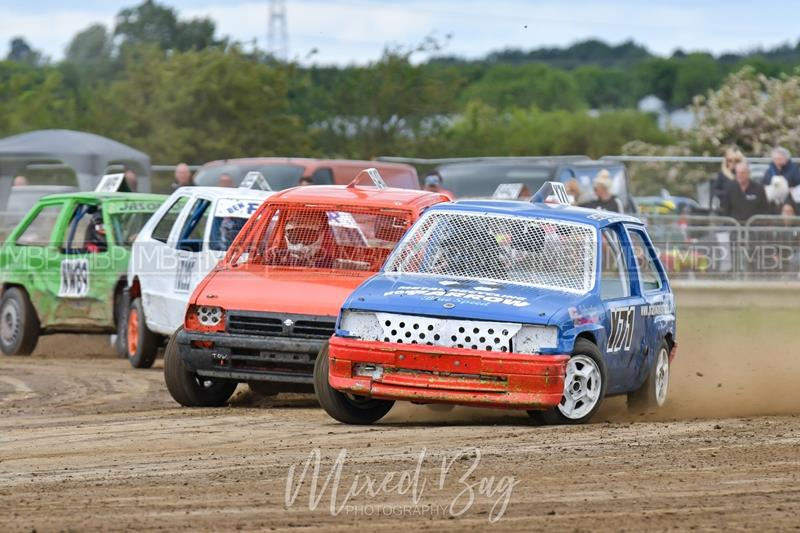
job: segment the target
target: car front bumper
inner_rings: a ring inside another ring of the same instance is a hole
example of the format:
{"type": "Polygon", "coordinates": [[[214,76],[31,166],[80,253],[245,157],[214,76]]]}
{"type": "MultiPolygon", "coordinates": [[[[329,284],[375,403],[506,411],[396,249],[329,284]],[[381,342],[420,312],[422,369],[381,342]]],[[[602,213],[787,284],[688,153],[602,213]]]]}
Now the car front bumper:
{"type": "Polygon", "coordinates": [[[231,379],[241,381],[267,381],[279,383],[311,385],[315,360],[318,353],[326,343],[328,339],[315,339],[288,337],[234,334],[228,333],[210,333],[180,330],[176,335],[180,355],[187,368],[201,376],[231,379]]]}
{"type": "Polygon", "coordinates": [[[464,349],[358,340],[332,336],[329,347],[329,383],[333,388],[342,392],[382,399],[411,401],[421,403],[448,403],[471,406],[528,409],[545,409],[558,405],[562,398],[568,355],[543,355],[480,351],[464,349]],[[355,375],[355,367],[359,363],[381,368],[373,376],[355,375]]]}

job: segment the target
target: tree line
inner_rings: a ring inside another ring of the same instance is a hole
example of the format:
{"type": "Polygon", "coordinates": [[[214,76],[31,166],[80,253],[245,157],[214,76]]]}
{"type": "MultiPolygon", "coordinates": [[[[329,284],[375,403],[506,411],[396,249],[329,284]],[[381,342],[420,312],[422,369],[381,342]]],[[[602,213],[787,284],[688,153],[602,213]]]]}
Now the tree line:
{"type": "Polygon", "coordinates": [[[369,158],[384,154],[429,157],[480,155],[601,154],[619,152],[625,143],[634,139],[655,145],[670,144],[674,138],[658,129],[654,117],[634,110],[640,97],[653,93],[672,107],[686,106],[695,96],[719,87],[729,73],[749,64],[755,71],[772,75],[790,71],[800,60],[800,49],[789,47],[734,56],[714,57],[708,54],[675,52],[670,58],[657,57],[632,42],[613,45],[591,40],[563,48],[498,51],[474,62],[444,55],[440,43],[430,39],[417,46],[387,48],[379,59],[365,66],[303,66],[295,62],[280,62],[254,47],[219,36],[212,19],[183,19],[174,8],[149,0],[118,12],[113,29],[95,24],[74,36],[62,61],[50,62],[22,38],[12,39],[6,61],[0,61],[0,136],[44,128],[78,129],[106,135],[149,153],[155,162],[201,162],[217,158],[258,155],[282,155],[369,158]],[[430,58],[420,64],[410,59],[421,52],[430,58]]]}

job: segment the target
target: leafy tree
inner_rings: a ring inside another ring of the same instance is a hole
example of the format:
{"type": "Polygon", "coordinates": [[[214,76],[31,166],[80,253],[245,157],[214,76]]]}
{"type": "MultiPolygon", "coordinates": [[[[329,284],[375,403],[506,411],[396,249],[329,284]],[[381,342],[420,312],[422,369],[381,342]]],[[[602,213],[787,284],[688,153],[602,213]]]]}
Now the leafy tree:
{"type": "Polygon", "coordinates": [[[482,78],[468,87],[462,96],[463,101],[477,100],[497,108],[520,107],[535,106],[543,110],[564,109],[573,110],[582,107],[584,103],[574,79],[569,73],[540,64],[510,65],[501,64],[490,68],[482,78]]]}
{"type": "Polygon", "coordinates": [[[41,54],[30,46],[24,38],[20,37],[15,37],[10,40],[9,47],[9,52],[7,56],[7,60],[28,65],[35,66],[39,65],[42,59],[41,54]]]}
{"type": "Polygon", "coordinates": [[[110,60],[113,48],[111,36],[109,35],[105,26],[101,24],[93,24],[73,37],[66,49],[66,60],[80,64],[90,64],[110,60]]]}
{"type": "Polygon", "coordinates": [[[122,45],[155,45],[164,50],[178,50],[183,51],[201,49],[216,44],[214,36],[215,30],[215,24],[208,18],[180,21],[176,11],[172,8],[164,6],[152,0],[146,0],[141,4],[135,7],[121,10],[117,16],[114,34],[122,38],[122,45]]]}
{"type": "Polygon", "coordinates": [[[574,70],[573,75],[579,91],[584,101],[593,109],[628,108],[635,106],[636,100],[630,89],[633,78],[631,74],[619,69],[606,69],[589,65],[580,67],[574,70]]]}
{"type": "Polygon", "coordinates": [[[289,112],[286,77],[283,71],[251,60],[236,49],[225,51],[213,48],[164,56],[157,48],[138,48],[124,53],[124,76],[101,93],[97,94],[89,112],[94,130],[144,150],[156,161],[205,161],[218,158],[259,155],[301,155],[309,152],[309,138],[300,120],[289,112]]]}

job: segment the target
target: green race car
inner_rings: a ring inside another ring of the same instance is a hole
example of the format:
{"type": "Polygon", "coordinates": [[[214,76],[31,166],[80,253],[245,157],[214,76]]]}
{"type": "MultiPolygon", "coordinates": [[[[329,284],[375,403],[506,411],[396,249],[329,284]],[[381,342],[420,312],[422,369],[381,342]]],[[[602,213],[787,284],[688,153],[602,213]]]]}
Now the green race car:
{"type": "Polygon", "coordinates": [[[162,195],[131,193],[86,192],[52,195],[42,198],[14,229],[0,248],[0,348],[5,355],[28,355],[35,349],[39,335],[62,332],[105,333],[118,333],[117,350],[124,355],[122,328],[123,320],[122,291],[125,286],[131,245],[140,229],[167,197],[162,195]]]}

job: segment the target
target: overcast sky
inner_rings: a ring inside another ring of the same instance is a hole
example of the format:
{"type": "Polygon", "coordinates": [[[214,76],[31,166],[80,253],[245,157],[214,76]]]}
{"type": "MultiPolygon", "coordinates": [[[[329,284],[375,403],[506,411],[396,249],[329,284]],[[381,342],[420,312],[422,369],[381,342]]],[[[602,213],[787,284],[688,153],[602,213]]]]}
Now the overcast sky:
{"type": "MultiPolygon", "coordinates": [[[[532,48],[541,46],[566,45],[578,40],[594,37],[614,43],[632,39],[659,54],[669,54],[678,46],[684,50],[743,51],[758,46],[769,47],[788,42],[795,45],[800,31],[800,2],[764,0],[759,1],[633,0],[609,0],[602,2],[586,0],[540,1],[398,0],[369,1],[363,0],[287,0],[289,44],[290,56],[306,63],[310,61],[327,64],[365,63],[378,57],[387,43],[410,45],[418,43],[427,35],[452,36],[444,53],[472,57],[507,47],[532,48]],[[319,51],[311,60],[307,55],[315,48],[319,51]]],[[[112,28],[115,14],[122,8],[137,5],[137,0],[96,0],[74,1],[52,0],[0,0],[0,55],[6,55],[8,39],[21,34],[35,48],[56,60],[62,58],[65,47],[73,35],[93,23],[103,23],[112,28]]],[[[163,0],[165,4],[176,7],[182,17],[208,16],[215,20],[219,33],[247,43],[256,38],[260,47],[266,47],[268,1],[216,0],[163,0]]]]}

